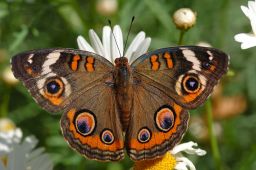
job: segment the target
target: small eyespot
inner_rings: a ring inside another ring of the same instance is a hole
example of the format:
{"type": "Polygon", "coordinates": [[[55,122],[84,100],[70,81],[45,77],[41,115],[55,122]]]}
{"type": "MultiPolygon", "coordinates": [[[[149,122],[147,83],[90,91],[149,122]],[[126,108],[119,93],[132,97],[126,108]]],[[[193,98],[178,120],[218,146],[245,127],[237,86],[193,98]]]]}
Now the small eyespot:
{"type": "Polygon", "coordinates": [[[64,90],[64,85],[61,79],[57,78],[50,78],[50,79],[46,81],[45,88],[45,94],[48,96],[59,97],[62,93],[64,90]]]}
{"type": "Polygon", "coordinates": [[[203,61],[202,66],[204,69],[209,69],[211,65],[209,62],[204,62],[203,61]]]}
{"type": "Polygon", "coordinates": [[[84,110],[82,110],[76,113],[77,117],[76,115],[74,123],[76,128],[76,129],[81,135],[86,136],[92,133],[95,128],[96,121],[94,116],[90,111],[84,110]]]}
{"type": "Polygon", "coordinates": [[[148,142],[151,138],[151,134],[150,130],[146,127],[142,128],[138,133],[138,134],[137,138],[139,142],[144,143],[148,142]]]}
{"type": "Polygon", "coordinates": [[[201,85],[200,81],[196,76],[192,75],[188,75],[184,77],[182,83],[184,90],[188,93],[195,93],[199,90],[201,85]]]}
{"type": "Polygon", "coordinates": [[[156,125],[158,129],[164,132],[167,132],[173,127],[175,119],[175,114],[172,108],[168,105],[163,105],[165,106],[160,107],[156,113],[155,114],[155,119],[156,125]]]}
{"type": "Polygon", "coordinates": [[[104,129],[101,133],[101,140],[104,144],[108,144],[109,145],[113,143],[114,141],[114,136],[111,130],[109,129],[104,129]]]}

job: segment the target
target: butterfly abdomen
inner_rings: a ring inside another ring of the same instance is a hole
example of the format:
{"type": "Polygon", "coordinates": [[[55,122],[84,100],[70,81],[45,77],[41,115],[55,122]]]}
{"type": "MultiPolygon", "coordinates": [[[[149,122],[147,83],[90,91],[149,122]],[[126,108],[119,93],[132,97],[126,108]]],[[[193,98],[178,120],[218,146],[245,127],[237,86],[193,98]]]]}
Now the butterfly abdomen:
{"type": "Polygon", "coordinates": [[[118,102],[118,106],[120,111],[120,117],[122,125],[122,127],[124,131],[126,130],[130,120],[130,117],[132,105],[133,92],[132,85],[133,79],[131,73],[130,66],[129,66],[127,58],[123,57],[119,58],[118,57],[115,61],[115,68],[114,77],[115,81],[116,97],[118,102]]]}

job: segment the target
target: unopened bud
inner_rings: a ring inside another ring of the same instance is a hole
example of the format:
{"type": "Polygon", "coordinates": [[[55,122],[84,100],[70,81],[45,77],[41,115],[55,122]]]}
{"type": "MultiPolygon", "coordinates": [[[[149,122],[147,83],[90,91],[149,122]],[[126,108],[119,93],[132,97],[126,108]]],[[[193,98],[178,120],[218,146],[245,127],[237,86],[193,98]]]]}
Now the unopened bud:
{"type": "Polygon", "coordinates": [[[196,13],[191,10],[192,9],[186,8],[182,8],[178,10],[174,13],[173,17],[173,21],[178,29],[185,30],[187,30],[195,25],[196,21],[196,13]]]}

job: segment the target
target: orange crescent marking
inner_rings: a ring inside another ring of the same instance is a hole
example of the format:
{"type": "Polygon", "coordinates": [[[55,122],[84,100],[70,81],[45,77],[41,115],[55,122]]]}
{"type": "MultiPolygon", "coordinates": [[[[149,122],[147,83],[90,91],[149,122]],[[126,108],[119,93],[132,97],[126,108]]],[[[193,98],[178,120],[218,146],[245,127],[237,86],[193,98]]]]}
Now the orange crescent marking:
{"type": "Polygon", "coordinates": [[[165,60],[166,58],[167,67],[169,68],[173,68],[174,64],[173,66],[173,61],[169,52],[165,52],[164,55],[165,60]]]}
{"type": "Polygon", "coordinates": [[[152,70],[156,71],[157,70],[159,69],[160,65],[161,64],[157,61],[158,57],[157,55],[152,55],[150,58],[150,59],[152,66],[152,70]]]}
{"type": "Polygon", "coordinates": [[[123,149],[124,145],[123,141],[121,140],[115,140],[112,144],[108,145],[102,143],[99,135],[87,136],[83,136],[76,131],[75,126],[73,123],[73,121],[76,109],[71,109],[67,114],[67,118],[68,116],[70,126],[69,127],[70,131],[73,133],[74,137],[75,138],[79,140],[82,144],[88,145],[92,148],[95,148],[106,151],[111,151],[113,152],[117,150],[123,149]]]}
{"type": "Polygon", "coordinates": [[[202,87],[200,90],[195,93],[192,93],[184,96],[183,99],[185,103],[188,103],[194,100],[201,94],[202,90],[202,87]]]}
{"type": "Polygon", "coordinates": [[[145,144],[146,143],[141,143],[136,139],[131,139],[131,141],[129,143],[129,147],[138,151],[144,150],[146,149],[150,149],[155,146],[161,144],[166,140],[172,136],[177,130],[178,125],[182,124],[181,123],[180,114],[182,110],[181,106],[180,106],[176,104],[175,103],[173,107],[177,115],[175,121],[173,128],[168,132],[167,133],[159,132],[152,133],[152,137],[150,141],[145,144]]]}
{"type": "Polygon", "coordinates": [[[46,94],[42,95],[44,96],[44,98],[48,99],[52,104],[57,106],[61,104],[63,102],[63,98],[61,98],[53,96],[47,96],[46,94]]]}

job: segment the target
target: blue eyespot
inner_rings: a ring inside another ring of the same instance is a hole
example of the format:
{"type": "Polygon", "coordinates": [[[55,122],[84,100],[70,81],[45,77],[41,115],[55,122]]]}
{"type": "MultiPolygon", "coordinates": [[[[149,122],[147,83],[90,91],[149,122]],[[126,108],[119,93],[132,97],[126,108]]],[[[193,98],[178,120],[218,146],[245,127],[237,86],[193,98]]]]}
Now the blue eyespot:
{"type": "Polygon", "coordinates": [[[77,123],[77,127],[80,133],[81,132],[83,134],[85,134],[89,132],[90,130],[90,126],[89,128],[88,122],[85,118],[84,120],[78,120],[77,123]]]}
{"type": "Polygon", "coordinates": [[[137,138],[139,142],[144,143],[145,143],[149,141],[151,137],[151,133],[149,129],[145,127],[146,128],[142,128],[138,133],[138,134],[137,138]]]}
{"type": "Polygon", "coordinates": [[[96,121],[93,114],[88,111],[84,110],[80,110],[82,111],[76,113],[77,115],[74,122],[77,132],[84,136],[90,135],[93,131],[95,129],[96,121]]]}
{"type": "Polygon", "coordinates": [[[53,80],[48,83],[47,84],[47,90],[50,94],[54,94],[58,92],[59,92],[60,88],[60,85],[54,80],[53,80]]]}
{"type": "Polygon", "coordinates": [[[108,144],[109,145],[113,143],[114,141],[114,136],[111,130],[109,129],[104,129],[101,133],[101,140],[104,144],[108,144]]]}
{"type": "Polygon", "coordinates": [[[173,109],[169,105],[165,105],[161,107],[156,111],[155,116],[156,127],[161,131],[163,132],[167,132],[172,129],[173,125],[174,127],[175,119],[175,113],[173,109]]]}
{"type": "Polygon", "coordinates": [[[185,84],[187,89],[191,91],[196,91],[194,90],[198,89],[199,85],[199,83],[197,79],[193,77],[191,77],[187,79],[186,80],[185,84]]]}

